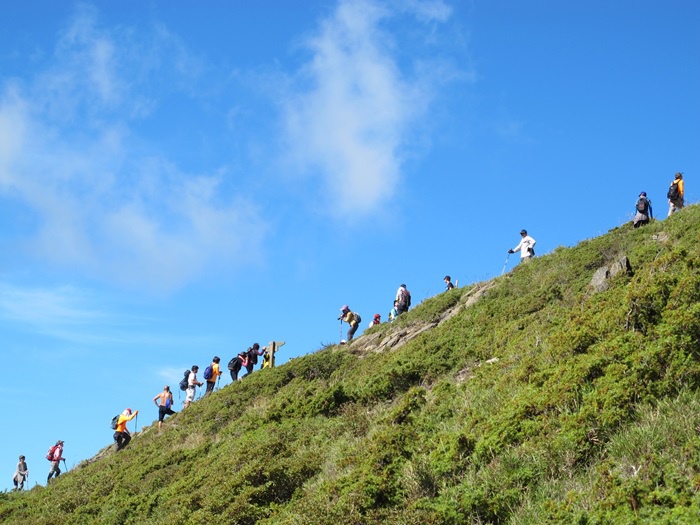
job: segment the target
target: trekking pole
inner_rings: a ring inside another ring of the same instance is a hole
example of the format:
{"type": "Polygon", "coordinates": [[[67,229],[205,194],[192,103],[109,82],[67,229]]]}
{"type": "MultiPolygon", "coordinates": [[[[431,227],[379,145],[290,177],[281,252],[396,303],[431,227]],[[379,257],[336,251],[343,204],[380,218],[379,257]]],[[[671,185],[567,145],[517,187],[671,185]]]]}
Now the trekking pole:
{"type": "Polygon", "coordinates": [[[340,320],[340,329],[339,340],[339,344],[342,343],[342,317],[338,320],[340,320]]]}
{"type": "Polygon", "coordinates": [[[138,412],[135,416],[135,432],[138,432],[138,412]]]}
{"type": "Polygon", "coordinates": [[[217,379],[217,383],[216,390],[220,389],[219,388],[220,382],[220,376],[221,378],[220,374],[217,379]]]}
{"type": "Polygon", "coordinates": [[[65,471],[68,472],[68,470],[66,462],[64,458],[62,458],[62,460],[64,464],[65,471]]]}
{"type": "Polygon", "coordinates": [[[510,253],[508,253],[506,260],[503,267],[501,275],[504,273],[509,259],[510,253]]]}

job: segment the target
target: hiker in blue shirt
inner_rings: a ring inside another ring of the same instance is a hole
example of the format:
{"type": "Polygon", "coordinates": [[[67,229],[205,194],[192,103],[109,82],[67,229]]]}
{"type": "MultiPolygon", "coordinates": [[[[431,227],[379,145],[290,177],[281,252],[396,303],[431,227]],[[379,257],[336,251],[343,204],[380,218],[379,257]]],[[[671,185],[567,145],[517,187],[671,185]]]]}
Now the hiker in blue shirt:
{"type": "Polygon", "coordinates": [[[653,214],[651,202],[647,197],[646,192],[641,192],[635,206],[636,213],[633,220],[633,227],[636,228],[648,224],[653,217],[653,214]]]}

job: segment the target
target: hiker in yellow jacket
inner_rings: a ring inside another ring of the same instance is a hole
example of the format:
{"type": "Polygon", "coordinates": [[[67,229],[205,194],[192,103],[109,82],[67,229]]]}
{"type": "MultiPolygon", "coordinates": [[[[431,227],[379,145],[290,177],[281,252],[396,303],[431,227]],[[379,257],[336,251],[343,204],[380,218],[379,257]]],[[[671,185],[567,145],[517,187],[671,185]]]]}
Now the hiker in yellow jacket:
{"type": "Polygon", "coordinates": [[[115,443],[115,451],[119,451],[127,446],[131,440],[131,436],[126,425],[128,421],[130,421],[136,417],[138,413],[138,409],[132,413],[131,408],[127,408],[119,417],[118,420],[114,435],[113,435],[115,443]]]}
{"type": "Polygon", "coordinates": [[[351,341],[358,327],[360,322],[355,313],[351,311],[347,305],[344,305],[341,309],[341,315],[339,319],[351,325],[347,332],[347,342],[351,341]]]}
{"type": "Polygon", "coordinates": [[[667,194],[669,205],[669,209],[668,216],[670,217],[674,213],[684,207],[684,182],[682,172],[677,172],[670,186],[667,194]]]}

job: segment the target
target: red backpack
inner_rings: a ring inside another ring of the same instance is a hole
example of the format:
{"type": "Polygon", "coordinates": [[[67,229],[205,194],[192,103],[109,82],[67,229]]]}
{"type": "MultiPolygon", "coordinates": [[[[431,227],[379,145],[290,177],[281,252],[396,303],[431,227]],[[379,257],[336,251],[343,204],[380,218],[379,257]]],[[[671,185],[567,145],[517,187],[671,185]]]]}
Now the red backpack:
{"type": "Polygon", "coordinates": [[[48,460],[53,462],[54,460],[54,456],[55,452],[58,447],[57,445],[53,445],[55,446],[51,446],[47,453],[46,458],[48,460]]]}

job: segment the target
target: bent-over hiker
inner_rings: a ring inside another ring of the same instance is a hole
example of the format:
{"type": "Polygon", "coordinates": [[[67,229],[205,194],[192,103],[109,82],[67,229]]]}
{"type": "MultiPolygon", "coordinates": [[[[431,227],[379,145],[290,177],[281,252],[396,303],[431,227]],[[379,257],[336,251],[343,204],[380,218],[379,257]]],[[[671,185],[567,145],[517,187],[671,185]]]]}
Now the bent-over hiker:
{"type": "Polygon", "coordinates": [[[138,413],[138,409],[132,413],[131,408],[126,408],[123,413],[119,415],[116,428],[113,436],[115,443],[115,451],[118,451],[126,447],[129,443],[131,439],[130,433],[127,427],[127,422],[132,420],[138,413]]]}
{"type": "Polygon", "coordinates": [[[220,359],[217,355],[213,359],[211,364],[205,369],[204,374],[204,378],[206,382],[206,387],[205,396],[214,391],[214,389],[217,380],[222,373],[219,367],[220,359]]]}
{"type": "Polygon", "coordinates": [[[154,396],[153,400],[159,410],[158,423],[158,430],[160,431],[166,415],[174,415],[176,412],[172,410],[173,400],[172,392],[167,384],[161,393],[154,396]]]}
{"type": "Polygon", "coordinates": [[[25,456],[20,454],[16,470],[13,476],[14,490],[20,491],[23,490],[25,482],[28,478],[29,473],[27,465],[25,461],[25,456]]]}
{"type": "Polygon", "coordinates": [[[186,393],[186,399],[184,404],[184,408],[188,407],[194,399],[196,392],[196,386],[202,387],[203,383],[197,381],[196,374],[198,370],[198,365],[193,365],[191,369],[190,373],[188,377],[188,385],[186,393]]]}
{"type": "Polygon", "coordinates": [[[245,352],[242,352],[230,360],[228,364],[228,369],[229,369],[232,381],[234,382],[238,380],[238,375],[243,365],[243,360],[241,359],[245,356],[245,352]]]}
{"type": "Polygon", "coordinates": [[[339,319],[349,324],[350,326],[347,332],[347,340],[348,342],[352,340],[361,320],[360,316],[354,312],[349,309],[348,305],[344,305],[341,309],[341,315],[339,319]]]}
{"type": "Polygon", "coordinates": [[[683,174],[677,171],[667,193],[667,197],[669,203],[669,207],[668,218],[674,213],[684,207],[684,185],[683,174]]]}
{"type": "Polygon", "coordinates": [[[388,317],[390,323],[394,320],[395,320],[398,315],[398,301],[394,301],[393,307],[390,311],[388,317]]]}
{"type": "Polygon", "coordinates": [[[49,483],[53,476],[58,477],[61,473],[59,466],[60,461],[64,460],[62,454],[64,441],[58,440],[55,445],[50,448],[47,454],[47,458],[51,463],[51,465],[47,479],[47,484],[49,483]]]}
{"type": "Polygon", "coordinates": [[[641,192],[635,206],[636,213],[633,219],[633,227],[636,228],[649,223],[651,218],[653,218],[653,212],[651,202],[647,197],[646,192],[641,192]]]}
{"type": "Polygon", "coordinates": [[[521,241],[515,248],[508,250],[509,255],[510,254],[520,251],[521,263],[529,261],[535,255],[534,248],[536,241],[530,236],[528,234],[526,230],[522,229],[520,232],[521,237],[521,241]]]}

